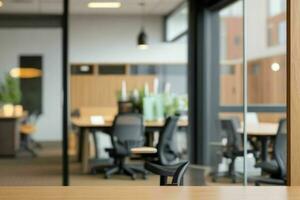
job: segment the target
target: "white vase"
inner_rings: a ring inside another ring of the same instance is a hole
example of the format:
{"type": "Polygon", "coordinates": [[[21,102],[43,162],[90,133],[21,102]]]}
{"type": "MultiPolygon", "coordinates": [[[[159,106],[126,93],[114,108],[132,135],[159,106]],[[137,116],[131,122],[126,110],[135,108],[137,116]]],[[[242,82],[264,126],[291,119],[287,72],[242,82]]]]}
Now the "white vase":
{"type": "Polygon", "coordinates": [[[21,105],[15,105],[14,108],[14,112],[15,116],[18,116],[19,117],[23,115],[23,106],[21,105]]]}
{"type": "Polygon", "coordinates": [[[12,104],[4,104],[3,107],[3,115],[7,117],[10,117],[14,115],[14,105],[12,104]]]}

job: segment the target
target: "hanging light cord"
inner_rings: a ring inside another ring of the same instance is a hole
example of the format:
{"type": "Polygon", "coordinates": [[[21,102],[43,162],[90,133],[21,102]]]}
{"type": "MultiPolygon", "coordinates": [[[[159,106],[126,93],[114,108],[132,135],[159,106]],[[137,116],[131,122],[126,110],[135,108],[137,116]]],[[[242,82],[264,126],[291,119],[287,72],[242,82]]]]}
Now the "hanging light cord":
{"type": "Polygon", "coordinates": [[[145,4],[144,0],[143,0],[140,2],[141,10],[141,29],[144,30],[144,26],[145,18],[144,20],[145,8],[145,4]]]}

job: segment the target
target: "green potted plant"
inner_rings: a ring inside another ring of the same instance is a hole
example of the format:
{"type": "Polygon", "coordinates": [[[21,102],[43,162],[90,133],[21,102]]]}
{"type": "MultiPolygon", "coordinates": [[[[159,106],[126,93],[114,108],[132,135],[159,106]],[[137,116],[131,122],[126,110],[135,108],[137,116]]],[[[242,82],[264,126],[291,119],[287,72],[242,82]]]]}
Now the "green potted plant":
{"type": "Polygon", "coordinates": [[[9,74],[7,74],[3,83],[1,84],[0,89],[0,101],[3,106],[3,111],[4,115],[12,116],[14,113],[14,106],[18,107],[18,110],[20,110],[21,94],[19,79],[11,77],[9,74]]]}

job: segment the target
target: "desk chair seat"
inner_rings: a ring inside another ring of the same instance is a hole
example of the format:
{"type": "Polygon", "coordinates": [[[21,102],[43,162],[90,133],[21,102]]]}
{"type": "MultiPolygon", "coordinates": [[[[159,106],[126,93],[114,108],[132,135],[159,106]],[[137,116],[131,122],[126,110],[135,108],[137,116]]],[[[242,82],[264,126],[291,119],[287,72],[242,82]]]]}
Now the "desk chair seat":
{"type": "Polygon", "coordinates": [[[261,170],[267,173],[272,174],[274,175],[272,176],[274,176],[278,175],[279,177],[280,171],[279,167],[278,165],[276,161],[277,160],[273,160],[269,161],[258,163],[255,165],[255,167],[263,169],[261,170]]]}
{"type": "Polygon", "coordinates": [[[110,157],[114,159],[114,164],[112,167],[105,169],[105,178],[108,178],[112,175],[117,173],[122,174],[129,175],[134,181],[136,177],[136,172],[142,174],[144,179],[146,179],[147,172],[143,169],[131,166],[125,163],[126,158],[131,157],[131,148],[144,146],[144,134],[143,119],[142,115],[134,113],[120,113],[115,117],[113,128],[112,127],[111,140],[114,147],[110,149],[106,149],[110,156],[110,157]]]}
{"type": "Polygon", "coordinates": [[[155,174],[158,174],[162,176],[173,176],[179,166],[183,164],[183,162],[181,162],[175,165],[172,165],[164,166],[157,163],[150,162],[146,162],[145,165],[145,169],[146,169],[151,172],[155,174]]]}
{"type": "Polygon", "coordinates": [[[160,176],[160,186],[183,186],[183,178],[189,164],[189,162],[187,161],[183,161],[175,165],[161,165],[154,163],[150,162],[146,162],[145,164],[145,168],[151,172],[160,176]],[[167,182],[168,177],[172,177],[172,182],[173,183],[169,184],[167,182]]]}

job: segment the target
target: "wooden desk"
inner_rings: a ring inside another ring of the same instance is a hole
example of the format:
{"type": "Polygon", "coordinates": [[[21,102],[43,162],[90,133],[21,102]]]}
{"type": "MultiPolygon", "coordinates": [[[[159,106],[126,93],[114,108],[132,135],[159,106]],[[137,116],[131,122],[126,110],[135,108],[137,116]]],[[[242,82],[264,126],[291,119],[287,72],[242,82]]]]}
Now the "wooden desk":
{"type": "MultiPolygon", "coordinates": [[[[248,135],[255,136],[275,136],[277,132],[278,127],[278,123],[261,123],[257,124],[248,124],[247,127],[247,131],[248,135]]],[[[243,124],[238,130],[239,133],[243,134],[243,124]]]]}
{"type": "MultiPolygon", "coordinates": [[[[112,116],[103,116],[104,118],[104,123],[100,124],[92,124],[90,120],[90,117],[79,117],[77,118],[75,117],[71,119],[71,122],[74,126],[79,128],[79,133],[80,131],[79,138],[79,159],[82,163],[82,173],[88,173],[90,169],[89,164],[90,147],[89,146],[89,133],[91,133],[91,130],[96,130],[105,131],[109,132],[113,124],[113,121],[114,117],[112,116]]],[[[164,126],[164,121],[146,121],[144,124],[147,132],[147,130],[151,130],[152,131],[156,130],[160,131],[164,126]]],[[[189,125],[187,120],[181,120],[179,121],[178,122],[178,127],[185,128],[189,125]]]]}
{"type": "Polygon", "coordinates": [[[187,187],[189,186],[181,187],[170,187],[148,186],[122,186],[78,187],[0,187],[0,200],[31,200],[35,199],[42,200],[120,200],[118,199],[127,200],[172,200],[248,200],[300,200],[300,187],[269,186],[267,187],[237,187],[233,186],[223,187],[187,187]]]}
{"type": "MultiPolygon", "coordinates": [[[[103,127],[106,128],[112,127],[114,118],[114,116],[103,116],[104,118],[104,123],[100,124],[92,124],[90,118],[91,117],[75,117],[71,118],[71,122],[74,126],[79,127],[99,128],[103,127]]],[[[159,128],[164,126],[164,121],[145,121],[144,124],[146,128],[155,128],[155,127],[159,128]]],[[[181,127],[187,127],[188,125],[188,120],[179,120],[178,122],[178,126],[181,127]]]]}
{"type": "MultiPolygon", "coordinates": [[[[257,137],[260,141],[262,146],[261,147],[261,159],[264,161],[268,160],[268,145],[270,137],[275,137],[277,133],[277,131],[279,124],[277,123],[260,123],[258,124],[248,124],[247,127],[247,131],[248,137],[257,137]]],[[[237,131],[242,134],[243,134],[243,123],[242,125],[237,131]]]]}
{"type": "Polygon", "coordinates": [[[0,156],[8,157],[12,157],[15,156],[19,148],[20,144],[20,123],[27,115],[27,113],[23,113],[25,114],[21,116],[5,116],[1,114],[0,115],[0,156]]]}

